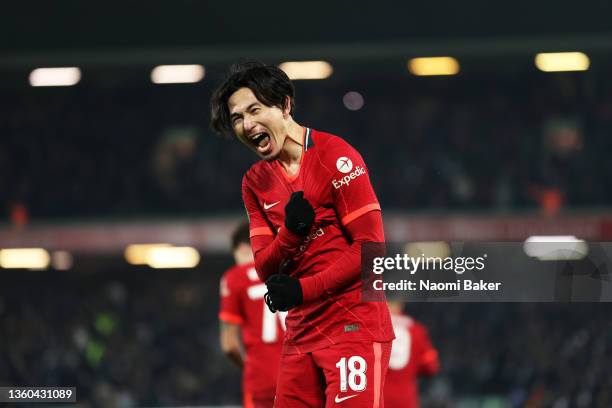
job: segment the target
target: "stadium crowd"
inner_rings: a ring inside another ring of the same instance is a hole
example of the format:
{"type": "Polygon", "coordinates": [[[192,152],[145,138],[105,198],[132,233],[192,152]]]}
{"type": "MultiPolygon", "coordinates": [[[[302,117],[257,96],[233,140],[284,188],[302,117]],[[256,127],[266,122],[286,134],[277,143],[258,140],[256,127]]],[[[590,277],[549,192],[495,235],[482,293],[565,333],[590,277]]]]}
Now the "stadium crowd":
{"type": "MultiPolygon", "coordinates": [[[[220,271],[230,264],[229,258],[210,256],[205,270],[167,271],[107,269],[89,275],[67,272],[23,272],[18,274],[7,271],[0,293],[0,384],[75,386],[81,407],[114,407],[231,404],[240,404],[240,373],[223,355],[218,345],[217,296],[220,271]]],[[[442,369],[439,376],[422,384],[423,407],[452,407],[469,397],[487,396],[507,403],[511,407],[607,407],[612,405],[612,333],[609,322],[610,304],[543,304],[481,303],[471,304],[411,303],[405,309],[426,325],[439,352],[442,369]]]]}
{"type": "MultiPolygon", "coordinates": [[[[560,74],[554,75],[523,71],[492,74],[466,73],[453,78],[369,77],[344,80],[340,73],[328,81],[296,83],[299,103],[295,115],[298,122],[339,134],[349,140],[364,155],[384,209],[503,210],[545,207],[552,209],[612,204],[611,163],[606,154],[612,147],[608,136],[612,130],[612,102],[603,73],[560,74]],[[362,110],[349,111],[341,101],[347,91],[359,91],[366,100],[362,110]]],[[[114,82],[92,79],[72,88],[11,88],[0,94],[0,201],[9,215],[26,213],[30,219],[115,216],[121,217],[176,216],[241,210],[240,183],[243,172],[256,158],[234,141],[217,138],[209,129],[208,104],[213,80],[196,85],[161,86],[118,79],[114,82]]]]}

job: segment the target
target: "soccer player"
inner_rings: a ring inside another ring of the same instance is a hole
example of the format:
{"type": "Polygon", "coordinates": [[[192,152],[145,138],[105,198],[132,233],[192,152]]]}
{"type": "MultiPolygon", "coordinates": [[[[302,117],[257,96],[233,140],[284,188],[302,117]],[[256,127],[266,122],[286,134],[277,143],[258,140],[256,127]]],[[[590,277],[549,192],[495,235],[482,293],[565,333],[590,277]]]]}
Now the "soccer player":
{"type": "Polygon", "coordinates": [[[385,408],[419,408],[418,389],[418,376],[434,376],[439,370],[439,363],[437,350],[431,344],[427,330],[423,325],[409,316],[403,313],[403,304],[399,302],[388,302],[396,338],[393,343],[388,373],[386,378],[384,395],[385,399],[385,408]]]}
{"type": "Polygon", "coordinates": [[[285,312],[272,313],[266,306],[263,299],[267,289],[256,273],[250,244],[248,223],[242,223],[232,234],[232,249],[236,265],[225,272],[221,280],[221,303],[219,316],[220,324],[220,341],[223,352],[244,371],[242,384],[244,408],[269,408],[273,407],[278,368],[281,353],[285,312]]]}
{"type": "Polygon", "coordinates": [[[267,300],[271,310],[289,310],[275,402],[276,408],[325,407],[383,407],[383,385],[394,335],[386,302],[361,302],[360,265],[361,244],[371,242],[385,242],[380,206],[370,182],[367,168],[360,154],[340,137],[302,126],[294,120],[294,87],[285,73],[277,67],[252,62],[233,66],[229,75],[214,93],[211,102],[213,128],[219,132],[234,135],[262,159],[251,167],[243,177],[242,189],[243,199],[250,221],[250,234],[257,272],[268,288],[267,300]]]}

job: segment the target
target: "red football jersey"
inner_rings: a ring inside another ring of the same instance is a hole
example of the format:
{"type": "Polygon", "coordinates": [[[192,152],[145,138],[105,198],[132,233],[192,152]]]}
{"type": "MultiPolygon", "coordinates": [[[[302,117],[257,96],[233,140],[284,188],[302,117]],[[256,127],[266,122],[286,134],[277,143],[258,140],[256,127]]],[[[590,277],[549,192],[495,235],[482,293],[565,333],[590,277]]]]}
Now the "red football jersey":
{"type": "MultiPolygon", "coordinates": [[[[302,242],[285,272],[297,278],[309,277],[326,270],[350,247],[351,243],[345,231],[344,226],[370,211],[380,211],[380,206],[370,182],[367,168],[360,154],[349,144],[339,137],[306,128],[299,172],[290,178],[278,161],[260,161],[253,165],[243,178],[243,199],[249,216],[251,237],[259,235],[275,236],[280,227],[284,228],[284,208],[293,192],[303,190],[304,196],[315,209],[315,222],[309,234],[302,242]]],[[[361,302],[361,282],[357,275],[354,281],[334,293],[325,293],[323,297],[290,310],[286,320],[287,330],[283,351],[287,353],[310,352],[343,341],[369,341],[384,342],[393,340],[393,332],[387,305],[383,302],[361,302]]]]}
{"type": "Polygon", "coordinates": [[[264,295],[267,291],[266,286],[262,283],[257,274],[253,263],[241,265],[236,265],[225,272],[221,280],[220,288],[221,300],[219,319],[225,322],[241,325],[242,340],[245,348],[246,355],[243,374],[243,392],[255,395],[274,391],[276,384],[278,368],[282,346],[285,313],[271,313],[263,300],[264,295]]]}
{"type": "Polygon", "coordinates": [[[423,325],[406,315],[391,314],[392,320],[396,338],[393,342],[391,355],[385,383],[384,395],[385,399],[385,408],[419,408],[418,389],[418,375],[435,375],[439,369],[439,365],[437,352],[431,344],[427,330],[423,325]]]}

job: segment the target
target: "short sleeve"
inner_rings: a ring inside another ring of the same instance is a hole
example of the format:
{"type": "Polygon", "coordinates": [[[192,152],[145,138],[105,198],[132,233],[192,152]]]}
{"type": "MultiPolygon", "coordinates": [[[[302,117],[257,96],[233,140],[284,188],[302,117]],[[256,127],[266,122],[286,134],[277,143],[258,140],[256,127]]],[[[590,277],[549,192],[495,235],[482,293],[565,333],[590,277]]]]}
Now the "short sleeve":
{"type": "Polygon", "coordinates": [[[245,315],[240,297],[240,286],[228,271],[223,276],[220,282],[220,305],[219,320],[227,323],[238,324],[240,325],[244,323],[245,319],[245,315]]]}
{"type": "Polygon", "coordinates": [[[268,235],[272,236],[275,235],[264,217],[262,211],[254,193],[248,185],[246,174],[242,181],[242,192],[243,200],[249,221],[250,237],[262,235],[268,235]]]}
{"type": "Polygon", "coordinates": [[[380,205],[370,182],[369,172],[361,155],[351,146],[341,139],[337,138],[329,144],[333,144],[326,154],[327,167],[333,171],[331,183],[333,201],[342,225],[346,225],[367,212],[380,210],[380,205]]]}

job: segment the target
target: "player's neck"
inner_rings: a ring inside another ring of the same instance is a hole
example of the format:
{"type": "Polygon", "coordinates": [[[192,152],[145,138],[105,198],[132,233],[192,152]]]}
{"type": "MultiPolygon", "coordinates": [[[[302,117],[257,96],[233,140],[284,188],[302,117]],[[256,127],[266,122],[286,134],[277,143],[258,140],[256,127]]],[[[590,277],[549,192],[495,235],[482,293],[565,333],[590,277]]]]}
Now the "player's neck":
{"type": "Polygon", "coordinates": [[[302,147],[304,142],[304,128],[292,120],[287,128],[288,133],[286,137],[278,159],[281,164],[290,175],[296,171],[299,167],[301,160],[303,149],[302,147]]]}
{"type": "Polygon", "coordinates": [[[254,259],[250,245],[242,244],[233,251],[234,258],[237,265],[243,265],[248,263],[252,263],[254,259]]]}

